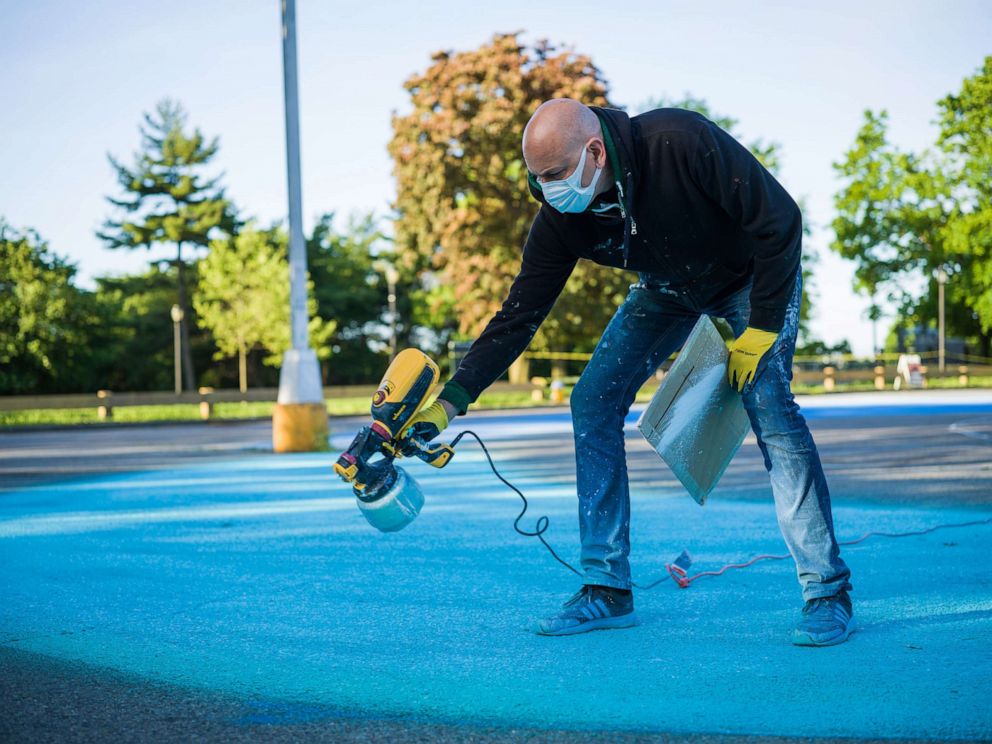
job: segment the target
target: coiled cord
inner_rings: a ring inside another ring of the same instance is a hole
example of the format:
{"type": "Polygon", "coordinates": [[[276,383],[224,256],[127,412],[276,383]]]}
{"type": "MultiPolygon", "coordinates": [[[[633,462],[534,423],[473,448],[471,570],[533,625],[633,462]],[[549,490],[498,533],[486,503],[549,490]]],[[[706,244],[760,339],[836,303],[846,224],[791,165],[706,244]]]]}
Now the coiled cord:
{"type": "MultiPolygon", "coordinates": [[[[535,524],[535,531],[529,532],[520,528],[519,523],[528,509],[529,502],[522,492],[499,473],[487,448],[480,437],[474,431],[464,430],[457,435],[449,445],[454,448],[465,434],[469,434],[477,441],[486,457],[493,472],[499,480],[518,495],[523,503],[522,509],[514,521],[513,526],[516,532],[523,536],[537,538],[546,548],[555,560],[581,578],[583,574],[559,556],[543,536],[549,527],[549,518],[545,515],[538,518],[535,524]]],[[[687,553],[683,553],[674,563],[664,565],[669,574],[645,586],[632,582],[633,587],[643,590],[649,590],[670,578],[681,588],[687,588],[697,579],[709,576],[719,576],[731,569],[743,569],[763,560],[782,560],[792,557],[788,554],[780,555],[765,554],[757,556],[744,563],[728,564],[716,571],[705,571],[689,576],[684,566],[678,564],[683,556],[689,561],[687,553]]],[[[852,540],[838,542],[839,545],[851,545],[859,543],[872,536],[894,538],[924,535],[941,529],[958,528],[988,524],[992,524],[992,517],[985,519],[960,523],[942,524],[921,530],[895,533],[872,531],[852,540]]]]}

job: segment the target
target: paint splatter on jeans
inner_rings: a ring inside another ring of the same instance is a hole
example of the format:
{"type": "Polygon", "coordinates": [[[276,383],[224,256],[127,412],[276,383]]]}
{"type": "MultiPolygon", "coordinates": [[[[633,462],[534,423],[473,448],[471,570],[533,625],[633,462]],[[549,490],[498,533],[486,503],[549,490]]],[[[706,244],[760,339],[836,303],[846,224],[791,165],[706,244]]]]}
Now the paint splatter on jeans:
{"type": "MultiPolygon", "coordinates": [[[[737,336],[745,330],[750,312],[750,284],[724,299],[701,306],[690,292],[643,273],[607,326],[571,397],[577,471],[581,557],[585,583],[630,589],[629,544],[630,507],[623,424],[637,391],[672,353],[682,347],[701,313],[726,319],[737,336]]],[[[799,271],[781,334],[759,365],[755,379],[746,386],[741,396],[770,477],[779,527],[796,565],[804,599],[832,595],[845,588],[850,590],[850,571],[841,558],[834,533],[829,492],[816,446],[790,389],[803,281],[799,271]]]]}

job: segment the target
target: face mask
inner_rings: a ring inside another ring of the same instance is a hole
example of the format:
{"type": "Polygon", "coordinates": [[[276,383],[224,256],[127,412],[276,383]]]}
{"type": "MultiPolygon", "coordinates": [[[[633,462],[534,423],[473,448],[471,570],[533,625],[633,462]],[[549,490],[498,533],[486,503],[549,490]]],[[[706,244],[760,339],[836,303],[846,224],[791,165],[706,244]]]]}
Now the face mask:
{"type": "Polygon", "coordinates": [[[568,178],[542,183],[541,188],[547,202],[558,211],[564,213],[580,213],[587,209],[593,198],[598,179],[603,169],[597,168],[588,186],[582,188],[581,181],[588,149],[584,147],[579,162],[573,173],[568,178]]]}

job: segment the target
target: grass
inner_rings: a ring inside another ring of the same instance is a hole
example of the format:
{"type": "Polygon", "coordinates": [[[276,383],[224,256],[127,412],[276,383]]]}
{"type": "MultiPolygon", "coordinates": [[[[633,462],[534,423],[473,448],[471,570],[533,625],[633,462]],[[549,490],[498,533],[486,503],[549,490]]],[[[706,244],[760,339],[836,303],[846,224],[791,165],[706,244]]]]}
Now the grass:
{"type": "MultiPolygon", "coordinates": [[[[113,408],[112,421],[99,420],[96,408],[68,409],[38,409],[18,411],[0,411],[0,426],[30,426],[123,423],[179,422],[200,420],[199,404],[176,404],[120,407],[113,408]]],[[[211,420],[234,420],[272,418],[274,402],[228,402],[215,404],[211,420]]],[[[501,409],[536,405],[528,392],[497,392],[485,394],[478,400],[478,409],[501,409]]],[[[360,415],[370,413],[370,400],[367,396],[329,399],[326,403],[330,415],[360,415]]]]}
{"type": "MultiPolygon", "coordinates": [[[[99,425],[109,423],[99,420],[96,407],[81,409],[40,409],[20,411],[0,411],[0,426],[37,426],[89,424],[99,425]]],[[[118,407],[113,410],[113,423],[141,423],[200,421],[199,406],[194,404],[148,406],[118,407]]],[[[273,402],[215,403],[212,420],[234,420],[271,418],[274,406],[273,402]]],[[[546,399],[535,403],[529,391],[484,393],[472,410],[492,410],[550,405],[546,399]]],[[[333,398],[327,401],[328,412],[332,415],[361,415],[369,412],[370,400],[366,397],[333,398]]],[[[933,378],[928,381],[929,389],[961,389],[956,376],[942,378],[933,378]]],[[[845,383],[836,389],[836,393],[875,390],[872,381],[845,383]]],[[[795,394],[824,394],[823,385],[793,385],[795,394]]],[[[992,388],[992,376],[969,377],[969,388],[992,388]]],[[[635,402],[648,402],[658,387],[651,386],[640,389],[635,402]]],[[[566,401],[571,388],[565,387],[566,401]]]]}

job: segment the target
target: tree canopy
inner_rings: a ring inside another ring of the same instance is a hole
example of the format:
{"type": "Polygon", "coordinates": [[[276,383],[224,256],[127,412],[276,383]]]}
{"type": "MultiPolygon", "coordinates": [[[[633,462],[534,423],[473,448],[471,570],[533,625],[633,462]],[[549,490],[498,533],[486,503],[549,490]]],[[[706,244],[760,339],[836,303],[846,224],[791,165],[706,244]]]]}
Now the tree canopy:
{"type": "MultiPolygon", "coordinates": [[[[239,386],[242,391],[247,390],[247,354],[257,346],[268,351],[267,363],[279,365],[282,353],[291,346],[290,329],[289,267],[287,257],[288,240],[284,232],[277,228],[263,232],[249,224],[232,237],[215,240],[211,244],[209,254],[197,264],[198,290],[194,298],[194,304],[202,325],[210,330],[218,349],[218,358],[237,356],[239,361],[239,386]]],[[[317,302],[312,296],[313,282],[308,280],[308,301],[310,341],[321,359],[330,356],[327,341],[335,327],[334,321],[326,322],[316,314],[317,302]]]]}
{"type": "Polygon", "coordinates": [[[18,231],[0,217],[0,393],[55,392],[71,380],[77,366],[85,366],[90,352],[86,333],[100,322],[91,298],[73,285],[76,268],[50,251],[46,242],[33,230],[18,231]]]}
{"type": "MultiPolygon", "coordinates": [[[[423,300],[429,306],[420,313],[438,328],[453,328],[463,337],[475,337],[503,300],[520,265],[522,247],[538,205],[529,194],[520,144],[524,126],[538,106],[549,98],[568,96],[591,105],[609,105],[607,84],[589,57],[542,42],[528,48],[513,34],[500,34],[478,49],[462,52],[437,52],[427,70],[408,79],[404,86],[410,96],[411,111],[393,116],[393,137],[389,145],[397,181],[396,254],[406,269],[424,278],[423,300]]],[[[587,348],[599,334],[635,275],[582,262],[577,266],[558,303],[535,337],[533,348],[587,348]],[[605,301],[588,303],[590,291],[605,301]]]]}
{"type": "MultiPolygon", "coordinates": [[[[334,332],[327,341],[331,354],[327,367],[327,377],[330,384],[351,384],[379,378],[390,361],[386,349],[389,330],[383,319],[383,311],[387,303],[387,281],[377,267],[377,260],[382,259],[395,264],[390,241],[381,230],[378,220],[370,213],[350,216],[342,231],[335,227],[335,213],[325,213],[319,217],[310,236],[306,239],[307,265],[312,281],[317,316],[335,321],[334,332]]],[[[399,315],[399,335],[408,338],[412,328],[409,277],[397,297],[401,307],[399,315]]]]}
{"type": "Polygon", "coordinates": [[[855,262],[855,289],[873,298],[880,294],[898,306],[903,326],[934,326],[937,317],[936,276],[941,268],[947,273],[947,331],[972,340],[987,354],[992,333],[992,207],[989,175],[992,171],[992,56],[974,76],[964,81],[961,91],[938,102],[940,133],[935,147],[916,153],[902,151],[888,140],[888,112],[868,110],[851,147],[833,167],[845,182],[834,198],[837,215],[833,222],[835,237],[830,248],[855,262]]]}

